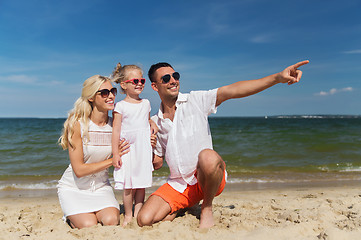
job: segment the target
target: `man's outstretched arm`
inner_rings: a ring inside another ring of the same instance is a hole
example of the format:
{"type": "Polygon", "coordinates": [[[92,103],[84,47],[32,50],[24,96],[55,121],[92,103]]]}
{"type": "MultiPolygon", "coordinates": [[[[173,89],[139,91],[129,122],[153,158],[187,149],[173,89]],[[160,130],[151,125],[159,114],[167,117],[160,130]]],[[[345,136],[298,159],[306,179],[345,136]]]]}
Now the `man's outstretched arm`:
{"type": "Polygon", "coordinates": [[[281,72],[267,76],[263,78],[255,80],[240,81],[226,86],[220,87],[217,92],[217,97],[216,106],[218,106],[223,102],[230,99],[240,98],[249,96],[255,94],[264,90],[279,83],[287,83],[290,85],[300,81],[302,75],[302,71],[297,68],[310,62],[307,59],[306,61],[302,61],[290,66],[286,68],[281,72]]]}

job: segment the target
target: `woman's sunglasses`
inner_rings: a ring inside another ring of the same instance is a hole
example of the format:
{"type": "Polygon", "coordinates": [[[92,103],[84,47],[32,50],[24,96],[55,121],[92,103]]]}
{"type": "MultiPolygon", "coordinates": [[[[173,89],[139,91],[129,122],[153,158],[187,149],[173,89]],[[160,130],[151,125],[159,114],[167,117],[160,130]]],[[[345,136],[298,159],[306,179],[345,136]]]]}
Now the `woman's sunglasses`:
{"type": "Polygon", "coordinates": [[[117,93],[117,89],[115,88],[113,88],[109,90],[107,89],[102,89],[97,91],[97,93],[99,92],[101,96],[101,97],[106,98],[109,96],[110,92],[111,92],[115,97],[117,93]]]}
{"type": "Polygon", "coordinates": [[[169,82],[171,78],[171,76],[176,80],[178,81],[180,78],[180,74],[178,72],[174,72],[174,73],[171,74],[173,75],[167,74],[161,77],[162,80],[165,84],[169,82]]]}
{"type": "Polygon", "coordinates": [[[124,81],[125,83],[130,82],[131,82],[135,85],[136,85],[140,82],[143,86],[144,85],[146,80],[143,78],[140,79],[134,78],[132,79],[131,79],[124,81]]]}

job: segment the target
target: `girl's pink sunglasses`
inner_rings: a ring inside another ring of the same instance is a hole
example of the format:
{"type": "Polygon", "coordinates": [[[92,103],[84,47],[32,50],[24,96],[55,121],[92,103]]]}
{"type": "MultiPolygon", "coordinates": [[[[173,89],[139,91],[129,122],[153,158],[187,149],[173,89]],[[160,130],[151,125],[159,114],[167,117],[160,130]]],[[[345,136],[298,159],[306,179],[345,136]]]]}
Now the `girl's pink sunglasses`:
{"type": "Polygon", "coordinates": [[[126,82],[124,83],[131,82],[135,85],[136,85],[140,82],[143,86],[145,83],[146,79],[144,78],[139,79],[135,78],[132,78],[134,79],[130,79],[123,82],[126,82]]]}

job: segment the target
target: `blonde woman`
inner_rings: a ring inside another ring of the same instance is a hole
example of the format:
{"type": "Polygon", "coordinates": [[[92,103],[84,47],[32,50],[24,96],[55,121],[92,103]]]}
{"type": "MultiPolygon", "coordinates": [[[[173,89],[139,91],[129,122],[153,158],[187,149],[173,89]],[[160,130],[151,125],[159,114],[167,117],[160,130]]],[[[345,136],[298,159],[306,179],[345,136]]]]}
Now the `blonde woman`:
{"type": "MultiPolygon", "coordinates": [[[[112,127],[112,119],[108,117],[108,111],[113,110],[114,106],[114,100],[117,93],[117,89],[113,87],[109,79],[100,75],[96,75],[89,78],[84,82],[81,97],[75,102],[74,107],[70,112],[68,117],[64,124],[63,133],[59,140],[61,146],[69,151],[70,164],[59,181],[58,188],[58,195],[61,207],[68,222],[74,228],[79,228],[90,227],[99,223],[103,225],[119,225],[119,205],[115,197],[111,186],[108,179],[108,169],[112,164],[112,149],[111,145],[112,127]]],[[[119,145],[119,156],[126,154],[129,150],[129,145],[122,140],[119,145]]]]}

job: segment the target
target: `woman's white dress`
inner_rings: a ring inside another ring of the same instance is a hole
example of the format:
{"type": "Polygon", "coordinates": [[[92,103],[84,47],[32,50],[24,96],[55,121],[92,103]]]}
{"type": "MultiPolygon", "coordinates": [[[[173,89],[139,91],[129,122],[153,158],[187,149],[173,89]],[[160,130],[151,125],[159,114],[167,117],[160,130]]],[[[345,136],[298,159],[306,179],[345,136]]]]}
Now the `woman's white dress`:
{"type": "MultiPolygon", "coordinates": [[[[67,168],[58,183],[58,195],[61,207],[65,217],[76,214],[93,212],[101,210],[108,207],[114,207],[119,209],[119,205],[116,199],[108,178],[108,169],[98,172],[94,174],[78,178],[73,171],[71,164],[67,168]]],[[[83,140],[83,145],[84,163],[93,163],[105,160],[111,157],[112,153],[111,143],[112,127],[112,119],[109,119],[107,125],[101,127],[90,121],[89,124],[89,140],[86,144],[86,136],[83,135],[84,127],[81,122],[81,136],[83,140]]]]}
{"type": "Polygon", "coordinates": [[[113,173],[115,184],[114,189],[134,189],[151,187],[152,183],[152,173],[153,169],[152,160],[152,148],[150,142],[150,134],[149,115],[151,108],[149,100],[144,99],[139,103],[130,103],[123,100],[116,104],[114,111],[122,115],[122,121],[120,137],[126,139],[130,145],[130,151],[121,157],[122,161],[122,165],[121,168],[116,168],[113,173]]]}

